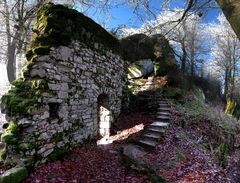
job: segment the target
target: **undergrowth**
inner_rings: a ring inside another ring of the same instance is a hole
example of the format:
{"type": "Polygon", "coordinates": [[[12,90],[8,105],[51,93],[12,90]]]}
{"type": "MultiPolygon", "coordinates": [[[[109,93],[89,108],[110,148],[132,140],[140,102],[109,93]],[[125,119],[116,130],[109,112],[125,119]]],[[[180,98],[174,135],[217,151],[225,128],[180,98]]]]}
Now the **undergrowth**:
{"type": "Polygon", "coordinates": [[[205,102],[205,98],[203,92],[199,89],[195,89],[187,93],[183,96],[181,100],[170,100],[172,104],[175,108],[180,114],[179,121],[180,125],[187,131],[189,129],[193,129],[202,135],[203,138],[201,143],[198,144],[205,149],[210,151],[214,158],[217,163],[224,168],[227,166],[227,157],[234,151],[234,147],[235,137],[239,131],[239,122],[230,116],[224,114],[224,111],[216,110],[212,104],[205,102]]]}

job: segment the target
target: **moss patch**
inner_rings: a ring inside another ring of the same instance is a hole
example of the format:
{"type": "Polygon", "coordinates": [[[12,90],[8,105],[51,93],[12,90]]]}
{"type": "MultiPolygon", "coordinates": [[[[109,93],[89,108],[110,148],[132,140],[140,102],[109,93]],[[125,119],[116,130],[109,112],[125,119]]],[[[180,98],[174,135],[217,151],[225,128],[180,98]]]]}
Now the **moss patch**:
{"type": "Polygon", "coordinates": [[[63,159],[68,153],[68,151],[64,148],[58,148],[56,149],[50,154],[49,159],[50,161],[54,161],[63,159]]]}
{"type": "MultiPolygon", "coordinates": [[[[32,44],[33,47],[46,46],[52,46],[69,45],[72,40],[78,40],[86,45],[91,48],[95,48],[94,45],[95,42],[102,44],[105,47],[114,51],[118,53],[119,47],[119,41],[99,25],[91,19],[87,17],[75,10],[69,8],[62,5],[55,5],[52,3],[48,3],[40,9],[37,15],[37,18],[35,26],[35,38],[32,44]]],[[[30,53],[27,55],[31,55],[30,53]]]]}
{"type": "Polygon", "coordinates": [[[18,79],[12,83],[13,87],[9,90],[7,94],[5,94],[2,98],[2,103],[4,103],[6,108],[7,113],[9,116],[16,115],[27,115],[31,114],[31,110],[34,108],[38,107],[39,105],[38,99],[41,97],[41,93],[42,93],[47,90],[47,81],[46,81],[42,79],[34,79],[31,81],[27,81],[23,78],[18,79]]]}
{"type": "Polygon", "coordinates": [[[18,183],[25,179],[27,177],[28,173],[26,167],[15,167],[13,168],[8,170],[3,174],[1,175],[0,180],[1,180],[0,182],[3,183],[18,183]]]}
{"type": "Polygon", "coordinates": [[[19,132],[18,125],[17,121],[15,120],[13,120],[9,122],[9,126],[7,127],[6,132],[16,134],[19,132]]]}
{"type": "Polygon", "coordinates": [[[3,162],[6,158],[7,157],[6,150],[6,146],[4,149],[0,150],[0,162],[3,162]]]}
{"type": "Polygon", "coordinates": [[[6,143],[7,144],[13,144],[11,145],[16,144],[18,143],[18,139],[15,134],[11,133],[4,133],[1,137],[1,141],[6,143]]]}

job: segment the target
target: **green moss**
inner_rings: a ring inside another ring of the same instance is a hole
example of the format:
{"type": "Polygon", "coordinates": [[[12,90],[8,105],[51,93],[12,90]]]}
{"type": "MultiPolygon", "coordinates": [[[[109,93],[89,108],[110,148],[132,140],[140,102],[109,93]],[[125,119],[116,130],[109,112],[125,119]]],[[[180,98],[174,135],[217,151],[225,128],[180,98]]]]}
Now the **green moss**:
{"type": "Polygon", "coordinates": [[[34,55],[33,50],[31,50],[27,51],[27,53],[25,55],[25,56],[28,62],[29,61],[32,59],[33,55],[34,55]]]}
{"type": "Polygon", "coordinates": [[[33,48],[32,51],[34,55],[48,55],[50,51],[50,47],[48,46],[40,46],[33,48]]]}
{"type": "Polygon", "coordinates": [[[56,149],[50,154],[49,159],[51,161],[55,161],[63,159],[68,153],[68,151],[64,148],[58,148],[56,149]]]}
{"type": "Polygon", "coordinates": [[[229,152],[229,148],[228,143],[224,143],[220,144],[216,151],[215,156],[215,160],[218,164],[224,168],[227,166],[227,159],[229,152]]]}
{"type": "Polygon", "coordinates": [[[105,73],[103,69],[99,68],[97,68],[96,71],[96,76],[99,76],[105,73]]]}
{"type": "Polygon", "coordinates": [[[101,82],[96,80],[95,82],[98,87],[101,88],[104,86],[102,82],[101,84],[101,82]]]}
{"type": "Polygon", "coordinates": [[[21,159],[21,164],[27,168],[27,170],[32,170],[34,167],[34,159],[31,155],[31,157],[29,157],[21,159]]]}
{"type": "Polygon", "coordinates": [[[1,175],[0,180],[1,183],[19,183],[25,179],[27,177],[28,173],[26,167],[15,167],[13,168],[8,170],[4,173],[1,175]]]}
{"type": "Polygon", "coordinates": [[[18,124],[16,120],[13,120],[9,122],[9,126],[7,127],[6,132],[14,134],[17,134],[19,131],[18,124]]]}
{"type": "Polygon", "coordinates": [[[37,14],[37,17],[35,25],[35,39],[32,44],[34,47],[43,46],[52,46],[69,45],[72,40],[78,40],[85,44],[89,47],[94,49],[94,43],[97,42],[105,46],[105,47],[114,51],[118,51],[119,47],[119,41],[99,25],[89,18],[80,13],[75,10],[69,8],[62,5],[55,5],[51,3],[47,3],[46,5],[41,8],[37,14]]]}
{"type": "Polygon", "coordinates": [[[179,88],[175,88],[170,87],[166,88],[165,88],[162,90],[159,91],[162,92],[162,95],[167,98],[172,99],[179,100],[184,99],[182,98],[186,95],[186,91],[179,88]]]}
{"type": "Polygon", "coordinates": [[[0,150],[0,162],[3,162],[6,158],[7,157],[6,150],[6,146],[4,149],[0,150]]]}
{"type": "Polygon", "coordinates": [[[58,142],[62,140],[63,140],[64,133],[63,132],[59,132],[55,134],[54,133],[53,139],[56,141],[54,142],[58,142]]]}
{"type": "Polygon", "coordinates": [[[36,143],[22,143],[18,145],[19,150],[25,151],[26,150],[30,150],[38,148],[40,145],[36,143]]]}
{"type": "Polygon", "coordinates": [[[39,104],[38,100],[41,96],[41,93],[47,90],[47,81],[40,79],[34,79],[34,85],[30,82],[22,78],[20,78],[13,82],[13,86],[14,85],[2,99],[2,103],[4,103],[7,111],[8,116],[15,115],[26,115],[31,113],[31,109],[37,107],[39,104]]]}
{"type": "Polygon", "coordinates": [[[47,81],[45,79],[41,79],[37,78],[36,79],[32,79],[31,81],[32,85],[31,83],[31,88],[36,90],[39,89],[48,90],[49,89],[48,86],[47,81]]]}
{"type": "Polygon", "coordinates": [[[16,135],[12,133],[4,133],[3,135],[2,133],[1,140],[1,141],[7,143],[5,144],[9,144],[13,145],[17,144],[19,139],[18,139],[16,135]]]}
{"type": "Polygon", "coordinates": [[[22,70],[23,75],[25,78],[29,76],[30,76],[30,72],[32,68],[35,63],[36,59],[35,58],[37,57],[32,57],[31,61],[28,62],[26,66],[24,66],[24,68],[22,70]]]}

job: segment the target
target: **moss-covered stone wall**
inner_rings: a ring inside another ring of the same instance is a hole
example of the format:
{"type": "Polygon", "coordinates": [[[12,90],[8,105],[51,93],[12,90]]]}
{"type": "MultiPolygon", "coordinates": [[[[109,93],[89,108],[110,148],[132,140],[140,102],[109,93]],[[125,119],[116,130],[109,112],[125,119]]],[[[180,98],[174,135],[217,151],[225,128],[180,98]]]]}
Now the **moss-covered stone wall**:
{"type": "Polygon", "coordinates": [[[9,123],[4,124],[5,133],[0,137],[3,144],[0,153],[1,160],[7,168],[18,167],[27,167],[28,170],[36,166],[49,160],[54,160],[66,150],[83,143],[85,139],[95,139],[101,136],[105,136],[109,135],[111,124],[116,116],[120,113],[121,105],[122,87],[124,86],[126,75],[124,70],[125,66],[124,62],[118,54],[118,41],[100,26],[90,19],[77,11],[67,8],[61,5],[54,5],[50,3],[44,6],[38,13],[31,47],[26,55],[28,63],[23,70],[23,77],[15,81],[10,91],[3,96],[1,104],[2,111],[8,115],[9,123]],[[104,96],[99,103],[99,96],[104,96]]]}

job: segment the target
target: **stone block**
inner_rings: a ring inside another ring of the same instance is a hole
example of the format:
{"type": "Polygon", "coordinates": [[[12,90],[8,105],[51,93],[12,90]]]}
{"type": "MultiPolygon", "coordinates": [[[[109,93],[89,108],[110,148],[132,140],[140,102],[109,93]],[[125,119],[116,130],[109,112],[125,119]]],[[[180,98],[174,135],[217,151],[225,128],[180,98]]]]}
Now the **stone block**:
{"type": "Polygon", "coordinates": [[[60,90],[61,86],[62,85],[56,84],[52,84],[48,83],[48,86],[50,90],[60,90]]]}
{"type": "Polygon", "coordinates": [[[66,83],[62,83],[61,85],[61,89],[59,90],[64,91],[68,91],[69,89],[68,84],[66,83]]]}
{"type": "Polygon", "coordinates": [[[67,99],[69,97],[68,92],[60,91],[58,93],[58,97],[61,99],[67,99]]]}
{"type": "Polygon", "coordinates": [[[38,76],[42,78],[46,76],[46,71],[43,69],[33,69],[32,71],[31,69],[30,75],[33,77],[38,76]]]}
{"type": "Polygon", "coordinates": [[[28,173],[27,169],[25,168],[27,167],[15,167],[13,168],[12,168],[4,172],[0,177],[0,182],[3,183],[18,183],[22,181],[27,177],[28,173]]]}

